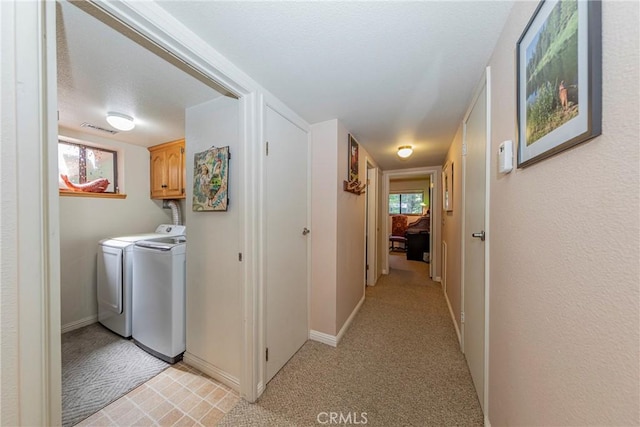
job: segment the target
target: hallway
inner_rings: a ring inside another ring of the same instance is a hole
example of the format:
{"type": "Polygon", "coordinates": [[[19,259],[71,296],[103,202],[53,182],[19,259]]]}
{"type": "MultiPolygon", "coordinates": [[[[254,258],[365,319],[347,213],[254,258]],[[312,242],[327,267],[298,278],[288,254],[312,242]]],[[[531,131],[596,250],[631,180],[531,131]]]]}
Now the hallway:
{"type": "Polygon", "coordinates": [[[275,425],[299,426],[329,424],[331,413],[337,413],[337,420],[349,418],[350,422],[375,426],[404,425],[483,425],[483,417],[464,358],[460,352],[456,336],[440,284],[428,280],[428,264],[404,260],[404,254],[391,254],[390,259],[390,275],[380,277],[377,286],[367,288],[365,301],[350,328],[337,348],[309,340],[274,378],[256,404],[252,405],[243,400],[223,418],[219,426],[260,426],[275,425]]]}

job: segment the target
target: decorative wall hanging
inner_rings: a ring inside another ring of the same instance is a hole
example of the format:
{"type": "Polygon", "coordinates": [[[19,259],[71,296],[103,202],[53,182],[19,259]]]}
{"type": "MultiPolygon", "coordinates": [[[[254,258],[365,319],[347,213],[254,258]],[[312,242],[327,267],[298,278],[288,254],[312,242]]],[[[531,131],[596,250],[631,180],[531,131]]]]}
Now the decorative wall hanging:
{"type": "Polygon", "coordinates": [[[363,194],[366,184],[359,182],[359,158],[358,154],[359,146],[356,140],[349,133],[348,138],[348,180],[343,182],[343,190],[358,195],[363,194]]]}
{"type": "Polygon", "coordinates": [[[453,188],[454,170],[454,166],[453,162],[449,162],[443,167],[442,176],[442,183],[443,205],[443,210],[447,212],[453,211],[453,188]]]}
{"type": "Polygon", "coordinates": [[[193,211],[226,211],[228,204],[228,170],[230,154],[229,155],[229,146],[217,148],[213,147],[206,151],[195,154],[194,158],[193,211]]]}
{"type": "Polygon", "coordinates": [[[541,2],[517,43],[517,106],[518,128],[518,168],[525,167],[595,137],[601,133],[602,88],[601,31],[601,1],[551,0],[541,2]]]}

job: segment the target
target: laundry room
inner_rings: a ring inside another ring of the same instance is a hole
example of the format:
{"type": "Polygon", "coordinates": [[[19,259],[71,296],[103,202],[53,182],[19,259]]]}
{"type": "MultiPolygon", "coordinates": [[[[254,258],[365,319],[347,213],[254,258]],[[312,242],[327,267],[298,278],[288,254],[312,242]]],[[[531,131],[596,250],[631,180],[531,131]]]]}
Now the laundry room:
{"type": "Polygon", "coordinates": [[[242,328],[240,282],[240,173],[240,107],[237,97],[203,76],[158,54],[157,48],[124,28],[91,6],[57,2],[57,48],[59,132],[58,159],[60,236],[60,301],[62,341],[62,425],[71,426],[99,410],[183,358],[184,368],[223,378],[224,390],[239,390],[242,328]],[[174,277],[183,284],[168,300],[146,308],[140,302],[154,300],[147,293],[135,303],[134,295],[174,277]],[[198,176],[206,163],[200,155],[211,152],[224,153],[225,171],[215,170],[216,162],[210,165],[209,185],[205,190],[198,176]],[[167,348],[154,335],[142,337],[159,324],[182,331],[167,338],[167,348]],[[176,310],[175,319],[158,318],[158,312],[176,310]],[[133,342],[145,353],[134,357],[133,342]],[[130,130],[111,120],[123,119],[130,130]],[[119,392],[111,385],[127,383],[119,392]],[[137,271],[129,264],[139,259],[137,271]],[[128,346],[113,350],[124,341],[128,346]],[[137,311],[138,337],[135,322],[137,311]]]}

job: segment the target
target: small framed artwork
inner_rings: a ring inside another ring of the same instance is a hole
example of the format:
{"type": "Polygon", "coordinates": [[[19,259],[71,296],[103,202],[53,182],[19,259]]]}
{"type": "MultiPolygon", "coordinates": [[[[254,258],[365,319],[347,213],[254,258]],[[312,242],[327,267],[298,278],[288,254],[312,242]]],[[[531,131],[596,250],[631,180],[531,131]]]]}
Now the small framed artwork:
{"type": "Polygon", "coordinates": [[[228,188],[229,146],[218,148],[214,147],[206,151],[194,154],[194,170],[193,193],[192,209],[199,212],[204,211],[226,211],[228,206],[228,188]]]}
{"type": "Polygon", "coordinates": [[[453,162],[449,162],[443,167],[442,176],[442,182],[443,206],[443,210],[447,212],[453,211],[453,188],[454,170],[454,166],[453,162]]]}
{"type": "Polygon", "coordinates": [[[601,19],[601,1],[547,0],[541,2],[517,43],[516,67],[517,73],[518,166],[525,167],[593,138],[601,133],[602,98],[601,19]]]}
{"type": "Polygon", "coordinates": [[[348,181],[352,182],[357,181],[359,176],[358,163],[358,151],[359,147],[357,142],[350,133],[348,136],[348,157],[349,163],[348,168],[348,181]]]}

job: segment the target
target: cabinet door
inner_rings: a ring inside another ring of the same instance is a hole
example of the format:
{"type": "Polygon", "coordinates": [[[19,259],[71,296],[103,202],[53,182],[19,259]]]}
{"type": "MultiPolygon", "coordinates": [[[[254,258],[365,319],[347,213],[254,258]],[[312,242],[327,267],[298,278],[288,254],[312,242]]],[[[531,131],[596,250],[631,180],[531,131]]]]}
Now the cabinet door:
{"type": "Polygon", "coordinates": [[[166,186],[164,194],[167,197],[177,197],[183,195],[183,148],[180,146],[176,146],[170,147],[166,150],[166,171],[165,184],[166,186]]]}
{"type": "Polygon", "coordinates": [[[164,196],[165,186],[166,152],[162,150],[151,152],[150,182],[151,198],[161,198],[164,196]]]}

